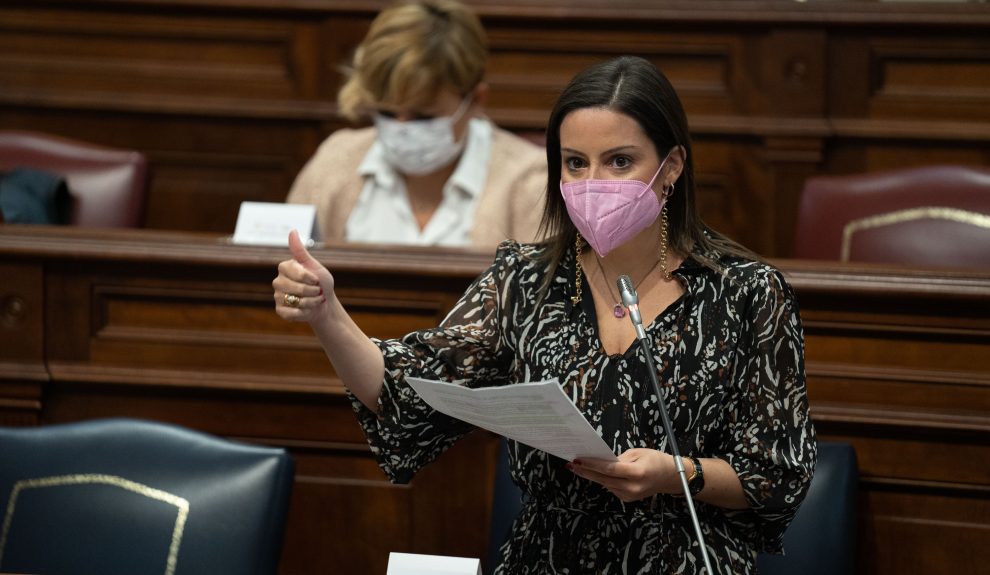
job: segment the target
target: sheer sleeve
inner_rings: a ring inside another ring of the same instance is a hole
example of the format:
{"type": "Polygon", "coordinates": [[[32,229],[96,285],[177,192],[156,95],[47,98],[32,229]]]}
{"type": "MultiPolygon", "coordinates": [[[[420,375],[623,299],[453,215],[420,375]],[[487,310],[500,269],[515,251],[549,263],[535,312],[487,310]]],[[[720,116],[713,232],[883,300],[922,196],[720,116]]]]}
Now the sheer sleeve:
{"type": "Polygon", "coordinates": [[[508,382],[513,355],[513,345],[508,333],[509,318],[506,311],[511,308],[512,289],[506,289],[518,260],[518,244],[506,241],[499,248],[493,265],[472,283],[438,328],[411,333],[398,340],[373,340],[381,348],[385,361],[385,377],[376,415],[350,394],[351,402],[374,455],[391,481],[405,484],[423,466],[432,461],[461,437],[473,429],[471,425],[438,412],[429,407],[405,381],[408,376],[456,382],[471,387],[502,385],[508,382]]]}
{"type": "Polygon", "coordinates": [[[817,445],[809,410],[805,379],[803,333],[797,303],[790,287],[777,270],[769,270],[749,287],[752,291],[746,299],[743,322],[746,327],[740,336],[733,376],[733,390],[727,410],[728,430],[725,453],[714,455],[726,460],[737,473],[750,506],[746,511],[730,512],[729,520],[739,525],[741,533],[748,533],[755,549],[778,554],[782,548],[782,538],[809,486],[815,466],[817,445]]]}

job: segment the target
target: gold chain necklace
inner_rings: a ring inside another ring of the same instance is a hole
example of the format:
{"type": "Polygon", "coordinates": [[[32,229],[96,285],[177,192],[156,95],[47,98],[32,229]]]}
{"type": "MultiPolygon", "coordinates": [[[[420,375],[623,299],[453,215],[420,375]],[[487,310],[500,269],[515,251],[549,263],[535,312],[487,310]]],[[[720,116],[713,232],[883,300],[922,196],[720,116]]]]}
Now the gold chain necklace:
{"type": "MultiPolygon", "coordinates": [[[[603,280],[608,288],[609,294],[615,298],[616,303],[613,307],[613,315],[618,319],[626,317],[626,309],[622,302],[621,297],[616,296],[612,286],[607,279],[600,258],[592,255],[596,262],[601,273],[603,280]]],[[[653,266],[634,286],[634,291],[637,291],[642,282],[657,268],[662,260],[658,260],[653,266]]]]}

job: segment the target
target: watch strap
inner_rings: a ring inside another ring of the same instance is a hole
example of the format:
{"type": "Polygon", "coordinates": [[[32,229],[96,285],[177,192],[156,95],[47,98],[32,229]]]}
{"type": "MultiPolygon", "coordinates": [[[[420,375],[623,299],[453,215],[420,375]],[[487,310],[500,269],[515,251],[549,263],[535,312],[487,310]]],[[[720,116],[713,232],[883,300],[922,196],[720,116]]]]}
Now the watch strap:
{"type": "Polygon", "coordinates": [[[697,495],[704,489],[705,484],[704,471],[699,458],[692,456],[690,458],[694,467],[694,472],[688,481],[689,490],[692,496],[697,495]]]}

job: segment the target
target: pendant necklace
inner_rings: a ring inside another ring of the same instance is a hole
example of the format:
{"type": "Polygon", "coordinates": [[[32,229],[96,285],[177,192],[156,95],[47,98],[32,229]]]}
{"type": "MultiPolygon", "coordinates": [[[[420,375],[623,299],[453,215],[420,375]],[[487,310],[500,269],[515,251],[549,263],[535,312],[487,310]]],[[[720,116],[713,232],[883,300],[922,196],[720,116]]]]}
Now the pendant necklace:
{"type": "MultiPolygon", "coordinates": [[[[613,308],[613,315],[618,319],[624,318],[627,312],[625,307],[622,302],[621,297],[616,296],[612,286],[607,280],[600,258],[592,256],[595,260],[601,273],[603,279],[606,283],[610,295],[614,297],[617,302],[613,308]]],[[[657,268],[660,263],[659,259],[654,265],[634,286],[634,291],[638,291],[639,287],[646,278],[657,268]]]]}

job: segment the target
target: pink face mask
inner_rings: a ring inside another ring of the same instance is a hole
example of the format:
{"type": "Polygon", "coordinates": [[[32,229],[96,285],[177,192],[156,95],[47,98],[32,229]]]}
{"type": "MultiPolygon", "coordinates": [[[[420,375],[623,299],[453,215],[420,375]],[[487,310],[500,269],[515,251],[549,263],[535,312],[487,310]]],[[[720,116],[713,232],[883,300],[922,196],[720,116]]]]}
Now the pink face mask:
{"type": "Polygon", "coordinates": [[[652,189],[653,183],[668,159],[666,157],[648,184],[637,180],[601,180],[589,179],[559,184],[570,218],[580,233],[600,257],[604,257],[616,247],[621,245],[652,224],[660,213],[666,201],[666,193],[661,200],[652,189]]]}

